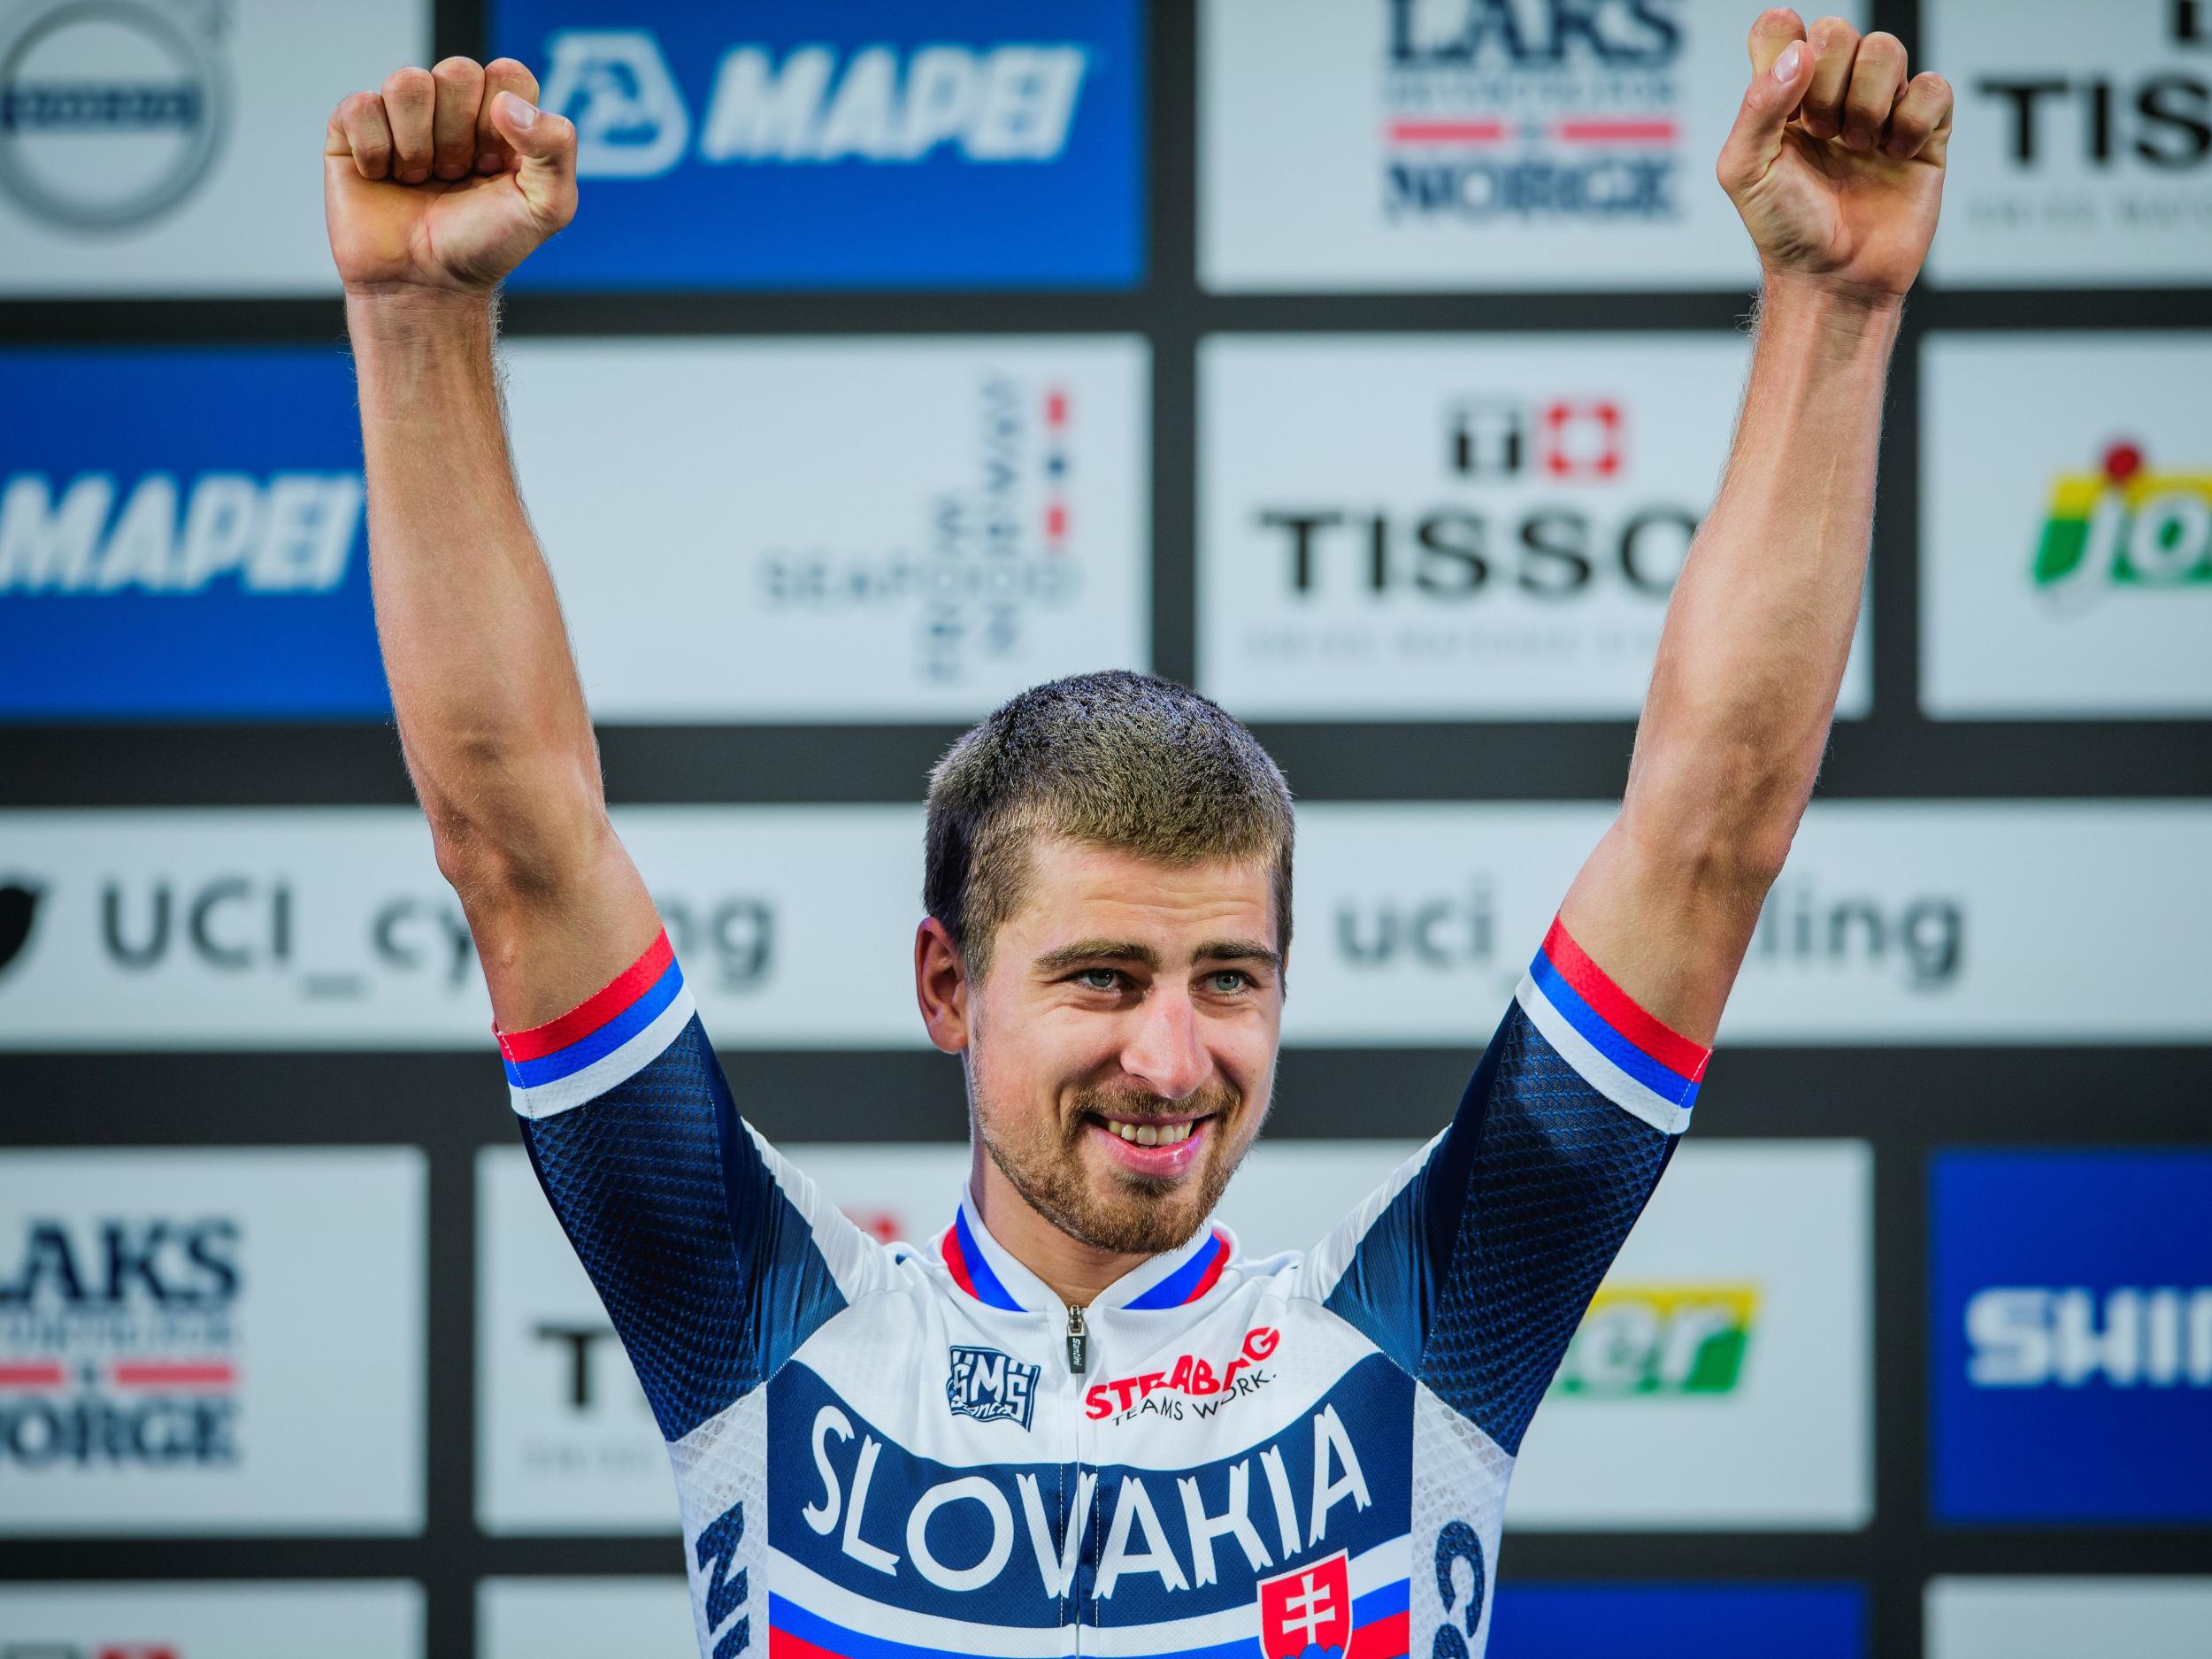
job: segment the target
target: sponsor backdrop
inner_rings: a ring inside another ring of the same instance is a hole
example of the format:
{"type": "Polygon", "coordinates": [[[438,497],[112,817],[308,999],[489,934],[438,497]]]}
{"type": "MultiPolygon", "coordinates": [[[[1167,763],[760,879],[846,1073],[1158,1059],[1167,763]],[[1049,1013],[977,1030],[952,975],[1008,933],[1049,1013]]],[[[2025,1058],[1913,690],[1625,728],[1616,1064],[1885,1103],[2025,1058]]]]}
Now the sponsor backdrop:
{"type": "MultiPolygon", "coordinates": [[[[410,802],[375,649],[354,393],[316,196],[318,138],[338,96],[449,52],[519,55],[582,134],[583,211],[522,273],[504,309],[513,448],[597,716],[610,793],[752,1120],[880,1237],[932,1240],[968,1167],[958,1070],[923,1043],[908,977],[926,771],[966,723],[1040,678],[1112,664],[1174,674],[1253,720],[1302,797],[1295,940],[1276,1117],[1220,1214],[1255,1253],[1304,1245],[1444,1123],[1534,943],[1618,796],[1668,592],[1718,482],[1744,368],[1752,257],[1711,168],[1742,89],[1752,0],[751,1],[422,0],[350,12],[300,0],[13,0],[0,22],[0,1659],[667,1655],[691,1650],[665,1457],[638,1386],[517,1145],[470,940],[410,802]]],[[[2212,0],[1859,0],[1833,9],[1901,35],[1960,94],[1945,227],[1896,356],[1866,607],[1820,792],[1750,947],[1692,1136],[1586,1317],[1525,1449],[1497,1598],[1494,1654],[2203,1659],[2212,1552],[2212,0]]]]}

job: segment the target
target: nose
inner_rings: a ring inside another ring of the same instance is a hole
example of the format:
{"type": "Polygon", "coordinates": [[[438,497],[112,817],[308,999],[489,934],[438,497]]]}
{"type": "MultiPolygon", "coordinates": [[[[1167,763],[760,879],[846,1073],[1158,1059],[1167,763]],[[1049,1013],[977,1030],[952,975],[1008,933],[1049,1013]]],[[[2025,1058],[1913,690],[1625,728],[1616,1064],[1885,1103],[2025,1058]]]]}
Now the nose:
{"type": "Polygon", "coordinates": [[[1186,988],[1156,985],[1147,995],[1133,1015],[1134,1025],[1119,1057],[1124,1071],[1164,1098],[1175,1102],[1191,1094],[1205,1081],[1212,1064],[1200,1037],[1198,1017],[1186,988]]]}

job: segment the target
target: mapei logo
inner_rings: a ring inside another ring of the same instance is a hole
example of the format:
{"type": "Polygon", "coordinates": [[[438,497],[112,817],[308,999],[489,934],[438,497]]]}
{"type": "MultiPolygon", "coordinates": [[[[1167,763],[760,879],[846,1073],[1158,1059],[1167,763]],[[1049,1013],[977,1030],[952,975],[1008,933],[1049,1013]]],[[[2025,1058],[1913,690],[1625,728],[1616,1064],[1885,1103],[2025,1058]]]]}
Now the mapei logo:
{"type": "Polygon", "coordinates": [[[1747,1352],[1757,1321],[1761,1293],[1750,1285],[1607,1285],[1597,1292],[1562,1362],[1553,1389],[1562,1395],[1588,1397],[1725,1395],[1740,1385],[1747,1352]]]}
{"type": "Polygon", "coordinates": [[[984,1423],[1011,1419],[1025,1430],[1030,1428],[1041,1366],[1018,1363],[998,1349],[955,1344],[949,1350],[949,1374],[945,1388],[950,1411],[984,1423]]]}
{"type": "Polygon", "coordinates": [[[221,577],[249,595],[331,592],[344,581],[362,518],[363,484],[358,473],[279,472],[260,479],[241,472],[210,472],[183,482],[169,472],[146,472],[126,492],[115,473],[86,472],[60,487],[38,473],[20,473],[0,482],[0,592],[110,594],[130,590],[165,595],[198,593],[221,577]]]}
{"type": "Polygon", "coordinates": [[[146,224],[180,204],[202,181],[220,148],[227,123],[228,79],[219,51],[226,7],[217,0],[34,0],[13,7],[0,27],[0,192],[41,219],[72,229],[117,230],[146,224]]]}
{"type": "Polygon", "coordinates": [[[2120,1389],[2212,1389],[2212,1286],[2110,1289],[2101,1295],[2086,1287],[1993,1286],[1977,1292],[1966,1302],[1967,1381],[1978,1389],[2078,1389],[2096,1381],[2120,1389]]]}
{"type": "MultiPolygon", "coordinates": [[[[939,43],[908,49],[888,44],[864,44],[842,57],[829,44],[801,45],[777,60],[765,47],[733,45],[720,58],[696,133],[695,155],[710,165],[841,162],[916,163],[949,150],[974,163],[1049,162],[1061,155],[1075,115],[1088,62],[1087,49],[1071,43],[1006,42],[986,48],[939,43]]],[[[667,173],[695,149],[693,117],[656,35],[645,29],[563,30],[550,36],[543,106],[574,119],[579,132],[579,173],[585,176],[644,178],[667,173]]]]}
{"type": "Polygon", "coordinates": [[[2107,448],[2099,472],[2062,474],[2053,484],[2048,510],[2032,563],[2032,580],[2038,591],[2075,610],[2116,593],[2212,586],[2212,472],[2160,472],[2152,470],[2139,444],[2122,441],[2107,448]]]}

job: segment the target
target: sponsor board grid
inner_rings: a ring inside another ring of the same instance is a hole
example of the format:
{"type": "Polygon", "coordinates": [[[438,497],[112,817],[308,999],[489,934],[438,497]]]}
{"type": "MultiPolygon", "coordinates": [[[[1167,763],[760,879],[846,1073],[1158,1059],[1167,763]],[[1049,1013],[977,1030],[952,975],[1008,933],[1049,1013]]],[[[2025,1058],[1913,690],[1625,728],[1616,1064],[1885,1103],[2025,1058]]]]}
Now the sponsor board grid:
{"type": "MultiPolygon", "coordinates": [[[[1890,1640],[1901,1628],[1915,1632],[1918,1631],[1917,1588],[1927,1571],[1926,1563],[1916,1560],[1897,1564],[1892,1557],[1916,1536],[1911,1530],[1923,1506],[1916,1489],[1904,1493],[1904,1502],[1887,1505],[1885,1512],[1877,1516],[1875,1538],[1878,1540],[1902,1540],[1894,1549],[1886,1541],[1878,1558],[1892,1563],[1879,1568],[1883,1586],[1875,1601],[1875,1617],[1886,1639],[1875,1651],[1907,1653],[1921,1651],[1916,1645],[1890,1640]],[[1916,1602],[1911,1622],[1900,1627],[1896,1608],[1900,1597],[1899,1586],[1905,1599],[1916,1602]]],[[[1959,1121],[1959,1108],[1947,1102],[1919,1096],[1908,1086],[1898,1088],[1889,1100],[1866,1102],[1866,1130],[1880,1146],[1883,1161],[1894,1157],[1909,1163],[1916,1155],[1914,1150],[1924,1130],[1919,1119],[1923,1112],[1937,1114],[1947,1121],[1959,1121]]],[[[2030,1102],[2029,1118],[2039,1125],[2048,1120],[2039,1113],[2039,1087],[2037,1079],[2043,1063],[1992,1049],[1986,1084],[1976,1086],[2030,1102]]],[[[2179,1571],[2180,1558],[2167,1538],[2139,1536],[2124,1552],[2104,1546],[2093,1538],[2083,1544],[2078,1553],[2090,1570],[2116,1571],[2131,1563],[2138,1555],[2164,1564],[2168,1572],[2179,1571]]],[[[253,1126],[252,1132],[272,1141],[288,1138],[292,1133],[294,1102],[252,1096],[224,1105],[225,1121],[253,1126]]],[[[2146,1111],[2155,1111],[2134,1097],[2129,1080],[2145,1076],[2145,1066],[2156,1067],[2151,1060],[2136,1061],[2122,1050],[2108,1050],[2116,1092],[2130,1094],[2123,1124],[2109,1132],[2124,1138],[2142,1139],[2146,1111]]],[[[1542,1540],[1547,1548],[1555,1547],[1565,1553],[1550,1555],[1547,1559],[1567,1562],[1570,1571],[1580,1573],[1594,1570],[1613,1571],[1621,1553],[1609,1544],[1602,1564],[1579,1540],[1570,1538],[1542,1540]]],[[[2078,119],[2083,112],[2093,112],[2093,95],[2076,87],[2064,98],[2042,100],[2036,117],[2053,134],[2065,135],[2056,125],[2060,119],[2078,119]]],[[[2020,773],[2010,787],[2046,788],[2055,794],[2071,793],[2077,780],[2076,774],[2062,764],[2050,770],[2020,773]]],[[[432,1574],[450,1586],[456,1573],[473,1573],[489,1565],[489,1559],[465,1548],[452,1552],[453,1559],[429,1563],[432,1574]]],[[[1916,1245],[1912,1250],[1885,1255],[1886,1283],[1898,1284],[1901,1275],[1918,1275],[1922,1266],[1916,1245]]],[[[453,1147],[441,1141],[436,1160],[441,1178],[466,1179],[465,1172],[457,1178],[447,1176],[446,1170],[463,1171],[467,1158],[465,1148],[457,1157],[448,1156],[453,1147]]],[[[2125,271],[2142,268],[2138,261],[2124,268],[2119,261],[2099,253],[2095,257],[2105,261],[2105,273],[2095,279],[2099,283],[2134,280],[2125,271]]],[[[887,329],[900,325],[887,311],[869,311],[865,301],[858,301],[852,317],[887,329]]],[[[1762,1540],[1747,1541],[1742,1552],[1744,1558],[1764,1563],[1778,1563],[1786,1556],[1772,1550],[1763,1554],[1762,1540]]],[[[1162,665],[1172,671],[1181,667],[1176,645],[1177,627],[1171,623],[1163,634],[1169,649],[1161,659],[1162,665]]],[[[1943,318],[1947,299],[1954,297],[1932,291],[1922,305],[1923,319],[1943,318]]],[[[1647,316],[1656,318],[1661,314],[1656,308],[1640,305],[1633,297],[1619,309],[1632,325],[1647,316]]],[[[1913,683],[1909,675],[1893,676],[1885,672],[1881,690],[1902,697],[1913,683]]],[[[2093,322],[2129,320],[2091,302],[2084,305],[2081,315],[2093,322]]],[[[2077,462],[2068,457],[2065,465],[2093,472],[2106,457],[2101,448],[2077,462]]],[[[625,311],[615,309],[603,311],[599,315],[614,319],[611,326],[621,327],[625,318],[644,320],[641,310],[625,311]]],[[[1891,1341],[1884,1343],[1886,1370],[1894,1354],[1910,1351],[1920,1337],[1916,1331],[1910,1344],[1891,1341]]],[[[2116,106],[2116,129],[2124,134],[2134,118],[2124,98],[2116,106]]],[[[1067,309],[1054,312],[1041,311],[1034,314],[1063,319],[1081,316],[1081,300],[1070,300],[1067,309]]],[[[2055,315],[2048,310],[2029,306],[2011,313],[2039,324],[2055,315]]],[[[1909,785],[1921,781],[1926,769],[1915,770],[1918,761],[1902,767],[1895,775],[1908,780],[1909,785]]],[[[2101,1606],[2092,1609],[2090,1616],[2100,1622],[2089,1626],[2101,1632],[2112,1627],[2101,1621],[2110,1616],[2101,1606]]],[[[1352,726],[1344,734],[1351,741],[1363,744],[1372,741],[1371,733],[1352,726]]],[[[0,939],[4,939],[8,925],[6,895],[0,894],[0,939]]],[[[1893,442],[1899,432],[1909,431],[1915,411],[1900,411],[1901,420],[1908,424],[1893,428],[1893,442]]],[[[1909,712],[1893,703],[1884,710],[1884,718],[1909,718],[1909,712]]],[[[1839,1050],[1826,1050],[1822,1064],[1843,1068],[1839,1050]]],[[[1945,1634],[1932,1607],[1929,1620],[1932,1640],[1945,1634]]],[[[2014,1129],[2007,1125],[2001,1132],[2040,1135],[2049,1133],[2047,1127],[2014,1129]]],[[[410,1554],[396,1571],[413,1573],[419,1558],[410,1554]]],[[[1171,611],[1179,602],[1171,596],[1155,600],[1155,608],[1171,611]]],[[[2086,82],[2101,71],[2084,60],[2079,79],[2086,82]]],[[[387,1551],[375,1558],[385,1563],[402,1560],[390,1552],[392,1546],[370,1546],[387,1551]]],[[[2114,743],[2138,754],[2142,750],[2130,748],[2127,733],[2115,733],[2114,743]]],[[[1310,788],[1317,780],[1325,791],[1328,787],[1325,776],[1317,779],[1310,774],[1299,781],[1310,788]]],[[[1392,1075],[1393,1058],[1383,1055],[1377,1063],[1386,1075],[1392,1075]]],[[[1498,313],[1502,321],[1536,314],[1503,310],[1498,313]]],[[[2155,448],[2147,450],[2153,465],[2162,465],[2166,457],[2155,448]]],[[[2154,301],[2144,306],[2144,313],[2156,319],[2162,313],[2154,301]]],[[[1938,6],[1932,1],[1916,9],[1924,17],[1937,12],[1938,6]]],[[[1896,8],[1889,8],[1875,19],[1894,23],[1896,8]]],[[[1788,1081],[1785,1092],[1812,1087],[1793,1079],[1788,1081]]],[[[1990,276],[1973,279],[1978,282],[2009,281],[2011,278],[1990,276]]],[[[465,1651],[462,1646],[437,1647],[440,1653],[465,1651]]],[[[1282,312],[1269,319],[1271,327],[1293,313],[1282,312]]],[[[1643,1558],[1665,1563],[1674,1558],[1662,1554],[1643,1558]]],[[[2058,469],[2053,471],[2048,480],[2037,482],[2039,489],[2046,481],[2055,485],[2058,469]]],[[[541,1557],[530,1557],[527,1571],[536,1571],[541,1557]]],[[[1891,528],[1877,531],[1881,536],[1893,534],[1897,521],[1892,520],[1891,528]]],[[[2081,750],[2061,747],[2061,755],[2079,754],[2081,750]]],[[[1173,517],[1173,487],[1170,486],[1170,518],[1173,517]]],[[[1171,409],[1158,418],[1171,420],[1177,417],[1171,409]]],[[[1417,915],[1418,906],[1408,905],[1408,915],[1417,915]]],[[[1233,315],[1228,311],[1211,313],[1219,319],[1233,315]]],[[[1761,1056],[1762,1072],[1772,1056],[1761,1056]]],[[[695,310],[690,316],[703,319],[707,313],[695,310]]],[[[1929,787],[1937,787],[1932,777],[1925,778],[1929,787]]],[[[2185,1097],[2175,1092],[2168,1099],[2177,1101],[2185,1097]]],[[[1164,158],[1164,165],[1172,165],[1172,153],[1164,158]]],[[[2064,1534],[2069,1540],[2078,1540],[2078,1534],[2064,1534]]],[[[1893,474],[1886,475],[1885,487],[1887,490],[1893,474]]],[[[1956,284],[1967,280],[1962,276],[1951,279],[1956,284]]],[[[509,1563],[522,1557],[510,1555],[506,1559],[509,1563]]],[[[1532,1540],[1523,1540],[1524,1552],[1532,1540]]],[[[1724,320],[1716,309],[1714,321],[1724,320]]],[[[1179,324],[1169,327],[1171,338],[1179,324]]],[[[2062,296],[2070,303],[2073,295],[2062,296]]],[[[1955,15],[1964,15],[1961,9],[1955,9],[1955,15]]],[[[1177,26],[1171,21],[1166,26],[1171,30],[1177,26]]],[[[2177,1118],[2170,1111],[2169,1118],[2177,1122],[2177,1118]]],[[[1571,745],[1577,741],[1571,737],[1565,741],[1571,745]]],[[[449,1633],[457,1627],[447,1624],[449,1633]]],[[[1910,597],[1902,602],[1909,608],[1910,597]]],[[[385,757],[378,756],[380,767],[385,757]]],[[[1530,1560],[1525,1552],[1521,1560],[1530,1560]]],[[[456,1403],[455,1409],[466,1408],[456,1403]]],[[[1431,937],[1438,936],[1432,927],[1431,937]]]]}

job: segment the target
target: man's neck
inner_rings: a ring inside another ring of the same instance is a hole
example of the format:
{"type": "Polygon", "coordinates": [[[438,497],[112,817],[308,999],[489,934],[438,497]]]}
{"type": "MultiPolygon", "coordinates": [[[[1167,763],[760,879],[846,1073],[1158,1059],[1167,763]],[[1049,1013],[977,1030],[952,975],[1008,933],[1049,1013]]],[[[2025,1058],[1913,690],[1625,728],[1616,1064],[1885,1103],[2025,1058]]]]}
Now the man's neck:
{"type": "Polygon", "coordinates": [[[1103,1290],[1149,1258],[1146,1254],[1106,1252],[1076,1240],[1037,1211],[1012,1185],[978,1141],[972,1150],[971,1187],[981,1219],[997,1243],[1070,1306],[1088,1306],[1103,1290]]]}

